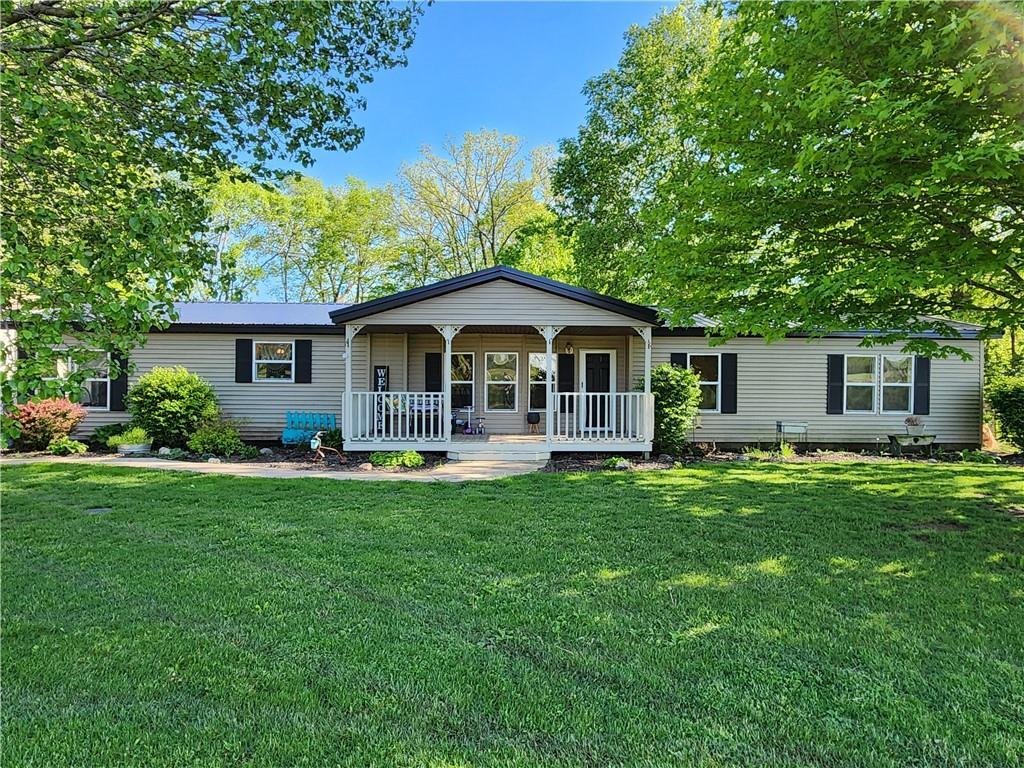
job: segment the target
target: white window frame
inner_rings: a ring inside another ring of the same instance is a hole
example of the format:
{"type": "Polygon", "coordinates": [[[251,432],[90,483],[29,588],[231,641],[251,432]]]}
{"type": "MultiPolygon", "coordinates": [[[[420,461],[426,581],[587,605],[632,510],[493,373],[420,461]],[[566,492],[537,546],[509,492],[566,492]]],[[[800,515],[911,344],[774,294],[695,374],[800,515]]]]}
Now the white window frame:
{"type": "MultiPolygon", "coordinates": [[[[106,355],[107,367],[106,365],[107,377],[98,377],[92,376],[83,380],[82,388],[92,382],[103,382],[106,386],[107,393],[105,406],[94,406],[84,405],[82,407],[91,412],[110,412],[110,377],[111,355],[108,351],[106,355]]],[[[68,355],[64,357],[65,364],[68,374],[72,374],[78,370],[78,365],[68,355]]],[[[53,377],[43,377],[43,381],[54,381],[65,380],[58,376],[53,377]]],[[[91,349],[86,351],[99,355],[104,354],[102,350],[95,350],[91,349]]],[[[64,347],[54,351],[66,353],[69,352],[68,348],[64,347]]]]}
{"type": "Polygon", "coordinates": [[[294,383],[295,377],[295,339],[288,340],[284,339],[271,340],[253,339],[252,354],[252,383],[267,384],[285,384],[294,383]],[[282,364],[287,362],[290,366],[291,374],[289,378],[259,379],[257,373],[259,363],[275,363],[282,364]],[[289,344],[291,351],[289,360],[277,359],[257,359],[257,345],[273,345],[275,344],[289,344]]]}
{"type": "Polygon", "coordinates": [[[496,350],[484,352],[484,399],[483,404],[485,413],[496,413],[503,414],[519,412],[519,365],[520,355],[518,351],[510,351],[496,350]],[[493,381],[489,380],[488,359],[489,355],[510,355],[515,357],[515,379],[511,381],[493,381]],[[488,406],[488,386],[493,385],[499,385],[506,386],[510,384],[513,388],[514,402],[512,409],[493,409],[488,406]]]}
{"type": "MultiPolygon", "coordinates": [[[[475,408],[475,352],[469,351],[452,350],[451,354],[452,358],[458,355],[468,355],[471,359],[471,370],[472,378],[467,381],[451,379],[450,383],[452,387],[457,384],[470,384],[470,396],[471,400],[469,408],[475,408]]],[[[453,409],[459,409],[467,407],[465,406],[455,406],[453,397],[452,404],[453,409]]],[[[452,397],[451,390],[448,397],[452,397]]]]}
{"type": "Polygon", "coordinates": [[[879,394],[879,409],[882,414],[903,415],[914,414],[915,356],[906,354],[880,354],[878,364],[879,394]],[[886,383],[884,379],[884,365],[887,358],[891,359],[902,358],[910,359],[910,376],[909,383],[886,383]],[[908,390],[908,410],[889,410],[884,407],[884,391],[886,387],[904,388],[908,390]]]}
{"type": "Polygon", "coordinates": [[[700,408],[699,413],[720,413],[721,409],[721,389],[722,385],[721,368],[721,353],[711,352],[690,352],[688,358],[688,368],[696,374],[696,372],[693,367],[693,358],[697,356],[702,357],[715,357],[717,360],[717,380],[698,380],[699,385],[714,385],[716,394],[715,407],[712,409],[700,408]]]}
{"type": "Polygon", "coordinates": [[[843,413],[851,415],[876,415],[878,411],[878,404],[880,375],[879,356],[860,353],[846,353],[844,357],[843,384],[843,413]],[[874,372],[871,384],[859,382],[848,383],[848,361],[850,357],[859,358],[874,358],[874,372]],[[872,386],[872,410],[849,410],[847,406],[848,386],[856,386],[863,387],[872,386]]]}
{"type": "MultiPolygon", "coordinates": [[[[544,362],[543,368],[546,368],[547,362],[547,352],[532,351],[527,353],[527,397],[526,399],[527,411],[546,411],[547,404],[547,400],[550,395],[547,388],[547,376],[543,382],[534,382],[531,378],[531,372],[532,364],[529,359],[533,356],[541,358],[544,362]],[[532,404],[532,387],[540,387],[544,391],[545,403],[538,408],[535,409],[532,404]]],[[[553,385],[556,381],[556,370],[551,371],[551,379],[553,385]]],[[[557,367],[557,355],[552,354],[552,365],[557,367]]]]}

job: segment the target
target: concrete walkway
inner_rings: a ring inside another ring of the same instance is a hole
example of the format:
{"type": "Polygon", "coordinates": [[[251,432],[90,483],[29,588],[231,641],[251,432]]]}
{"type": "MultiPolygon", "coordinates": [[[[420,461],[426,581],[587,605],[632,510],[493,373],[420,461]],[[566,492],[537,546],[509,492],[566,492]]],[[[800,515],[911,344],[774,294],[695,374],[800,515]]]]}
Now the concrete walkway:
{"type": "Polygon", "coordinates": [[[452,482],[496,479],[525,474],[538,470],[546,464],[542,461],[459,461],[449,462],[430,470],[406,472],[394,472],[379,470],[362,471],[314,470],[275,467],[254,463],[223,463],[187,462],[145,457],[135,458],[106,455],[85,457],[79,456],[48,456],[0,458],[0,466],[39,463],[96,464],[143,469],[166,470],[278,479],[323,478],[338,480],[375,481],[452,482]]]}

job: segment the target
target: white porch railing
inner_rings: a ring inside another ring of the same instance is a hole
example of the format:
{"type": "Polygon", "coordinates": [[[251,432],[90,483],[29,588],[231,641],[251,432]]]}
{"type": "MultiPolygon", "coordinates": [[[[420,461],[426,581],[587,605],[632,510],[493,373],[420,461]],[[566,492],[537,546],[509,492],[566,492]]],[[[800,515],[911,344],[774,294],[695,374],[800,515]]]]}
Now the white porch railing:
{"type": "Polygon", "coordinates": [[[640,392],[620,393],[599,393],[564,392],[557,393],[552,426],[552,441],[595,442],[649,442],[653,440],[653,426],[654,400],[653,395],[640,392]]]}
{"type": "Polygon", "coordinates": [[[439,392],[352,392],[347,395],[347,405],[350,416],[349,426],[351,433],[347,440],[372,442],[383,441],[408,442],[444,442],[446,438],[444,423],[444,395],[439,392]]]}

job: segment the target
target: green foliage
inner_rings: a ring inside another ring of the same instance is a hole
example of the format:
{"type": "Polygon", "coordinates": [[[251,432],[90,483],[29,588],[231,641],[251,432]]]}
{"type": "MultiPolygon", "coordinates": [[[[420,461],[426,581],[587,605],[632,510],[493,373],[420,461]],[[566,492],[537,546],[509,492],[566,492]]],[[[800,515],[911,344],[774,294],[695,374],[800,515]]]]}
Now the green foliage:
{"type": "Polygon", "coordinates": [[[627,465],[631,465],[631,462],[626,458],[618,456],[613,456],[606,459],[602,462],[602,467],[605,469],[618,469],[618,465],[623,462],[627,465]]]}
{"type": "Polygon", "coordinates": [[[108,441],[110,437],[124,432],[132,425],[125,423],[115,423],[100,426],[94,429],[87,439],[88,443],[95,448],[104,448],[108,447],[108,441]]]}
{"type": "Polygon", "coordinates": [[[405,451],[380,451],[372,453],[370,457],[370,463],[375,466],[380,467],[396,467],[413,468],[422,467],[425,463],[425,459],[419,452],[412,450],[405,451]]]}
{"type": "Polygon", "coordinates": [[[182,447],[197,429],[217,416],[218,406],[213,388],[204,379],[180,366],[171,368],[157,367],[143,375],[129,391],[125,399],[126,406],[132,416],[132,423],[141,426],[152,436],[155,443],[160,446],[182,447]]]}
{"type": "Polygon", "coordinates": [[[677,454],[684,452],[698,412],[701,395],[697,377],[691,370],[667,364],[663,364],[651,369],[651,389],[655,399],[655,414],[654,447],[656,451],[677,454]]]}
{"type": "Polygon", "coordinates": [[[331,430],[325,430],[321,436],[322,445],[326,447],[341,450],[343,443],[343,434],[341,429],[333,429],[331,430]]]}
{"type": "Polygon", "coordinates": [[[194,453],[201,454],[208,454],[227,457],[246,454],[250,458],[253,454],[245,450],[250,447],[242,442],[237,424],[227,419],[216,419],[202,425],[192,434],[187,443],[188,449],[194,453]]]}
{"type": "Polygon", "coordinates": [[[50,398],[16,405],[11,411],[10,418],[17,425],[14,431],[17,435],[13,445],[18,449],[30,451],[45,449],[53,440],[68,436],[85,417],[87,412],[83,407],[64,398],[50,398]]]}
{"type": "Polygon", "coordinates": [[[758,446],[756,447],[744,447],[742,453],[749,458],[758,461],[769,461],[775,458],[775,454],[769,450],[763,449],[758,446]]]}
{"type": "Polygon", "coordinates": [[[1024,150],[1020,126],[1024,111],[1024,74],[1015,3],[814,2],[733,3],[716,35],[712,21],[691,33],[698,41],[672,69],[656,58],[650,67],[626,62],[610,75],[576,146],[568,147],[565,174],[555,174],[570,202],[579,240],[596,261],[620,248],[626,256],[606,261],[628,294],[655,300],[679,323],[703,312],[718,319],[723,337],[746,333],[777,339],[797,328],[816,334],[847,328],[901,329],[865,342],[906,341],[907,350],[939,355],[963,353],[959,348],[909,333],[930,331],[956,337],[942,316],[976,320],[989,330],[1019,325],[1024,317],[1024,150]],[[627,188],[621,200],[613,194],[617,184],[627,188]],[[634,288],[636,273],[647,281],[634,288]],[[608,248],[600,236],[609,227],[608,248]]]}
{"type": "Polygon", "coordinates": [[[997,416],[1000,428],[1000,435],[1024,451],[1024,375],[1014,377],[1004,377],[992,382],[987,393],[989,402],[997,416]]]}
{"type": "Polygon", "coordinates": [[[143,428],[139,426],[132,426],[122,432],[110,435],[107,439],[107,447],[116,450],[118,446],[122,445],[145,444],[152,444],[152,439],[149,433],[143,428]]]}
{"type": "Polygon", "coordinates": [[[170,448],[169,453],[161,454],[157,454],[157,457],[168,460],[181,460],[189,458],[190,456],[189,452],[180,448],[170,448]]]}
{"type": "MultiPolygon", "coordinates": [[[[198,2],[5,2],[0,5],[4,37],[1,55],[0,174],[4,180],[3,259],[0,268],[4,318],[19,324],[19,345],[29,353],[4,393],[6,407],[44,386],[58,347],[69,338],[90,349],[124,353],[140,344],[150,327],[166,325],[173,312],[173,299],[185,295],[216,254],[201,234],[210,211],[206,193],[224,171],[268,179],[274,160],[310,165],[314,150],[350,150],[364,135],[352,117],[363,105],[360,89],[376,71],[404,64],[420,5],[367,2],[267,3],[254,0],[198,2]]],[[[67,392],[74,392],[90,372],[81,370],[69,380],[67,392]]]]}
{"type": "Polygon", "coordinates": [[[791,458],[796,456],[797,452],[795,446],[791,443],[783,441],[779,444],[778,453],[783,458],[791,458]]]}
{"type": "Polygon", "coordinates": [[[53,439],[47,447],[47,451],[52,454],[61,456],[77,454],[84,454],[88,449],[88,445],[65,436],[53,439]]]}
{"type": "Polygon", "coordinates": [[[995,464],[999,461],[998,457],[985,451],[974,449],[965,449],[959,454],[962,461],[966,463],[989,464],[995,464]]]}

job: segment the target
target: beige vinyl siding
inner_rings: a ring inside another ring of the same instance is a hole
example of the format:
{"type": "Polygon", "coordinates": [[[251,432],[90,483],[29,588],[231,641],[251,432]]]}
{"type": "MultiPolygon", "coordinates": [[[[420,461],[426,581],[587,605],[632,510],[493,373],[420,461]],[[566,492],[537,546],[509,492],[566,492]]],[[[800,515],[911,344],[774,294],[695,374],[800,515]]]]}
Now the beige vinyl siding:
{"type": "MultiPolygon", "coordinates": [[[[407,388],[406,353],[407,334],[386,334],[366,333],[370,351],[370,359],[368,387],[373,387],[373,368],[377,366],[388,366],[389,390],[394,391],[405,391],[407,388]]],[[[354,384],[354,388],[357,392],[359,388],[354,384]]]]}
{"type": "MultiPolygon", "coordinates": [[[[253,440],[273,440],[279,437],[285,422],[285,412],[291,410],[333,413],[340,419],[344,381],[344,337],[340,335],[292,336],[286,333],[267,335],[166,333],[149,335],[146,345],[131,354],[133,370],[129,377],[129,389],[140,376],[155,367],[182,366],[204,378],[213,386],[225,416],[245,421],[241,428],[243,438],[253,440]],[[235,338],[251,338],[257,341],[276,341],[308,338],[312,340],[312,383],[269,382],[235,383],[235,338]]],[[[126,422],[130,419],[127,412],[91,411],[76,434],[86,435],[102,424],[126,422]]],[[[353,348],[354,376],[368,382],[367,339],[357,337],[353,348]]]]}
{"type": "Polygon", "coordinates": [[[364,324],[435,325],[440,324],[469,325],[520,325],[553,324],[567,326],[621,326],[646,325],[635,319],[536,289],[499,279],[491,282],[459,290],[446,295],[420,301],[413,304],[367,316],[354,322],[364,324]]]}
{"type": "MultiPolygon", "coordinates": [[[[545,352],[545,340],[538,334],[458,334],[453,341],[453,352],[474,352],[474,418],[484,416],[486,429],[493,434],[520,434],[527,432],[526,415],[528,408],[528,353],[533,352],[545,352]],[[485,394],[485,356],[486,352],[516,352],[519,356],[517,411],[512,412],[484,412],[485,394]]],[[[567,343],[572,344],[577,360],[576,366],[577,382],[580,374],[580,350],[614,350],[616,354],[616,387],[619,392],[628,391],[628,338],[623,335],[595,336],[580,336],[558,335],[555,340],[552,355],[563,352],[567,343]]],[[[422,391],[425,386],[425,354],[429,352],[443,352],[443,342],[440,334],[409,334],[409,386],[411,391],[422,391]]],[[[541,430],[545,419],[541,410],[541,430]]]]}
{"type": "MultiPolygon", "coordinates": [[[[742,444],[774,441],[776,420],[808,423],[809,442],[874,444],[890,433],[904,432],[904,414],[826,414],[826,375],[828,354],[900,354],[900,345],[860,348],[858,339],[788,339],[769,344],[759,339],[739,339],[711,348],[705,338],[655,336],[652,351],[652,366],[670,362],[670,353],[733,352],[737,354],[737,414],[703,413],[694,439],[700,441],[742,444]]],[[[979,341],[964,341],[957,344],[974,357],[969,362],[958,359],[931,360],[930,414],[924,417],[928,433],[935,433],[939,443],[979,444],[982,415],[982,353],[979,341]]],[[[634,342],[632,352],[634,370],[643,370],[643,345],[634,342]]]]}

